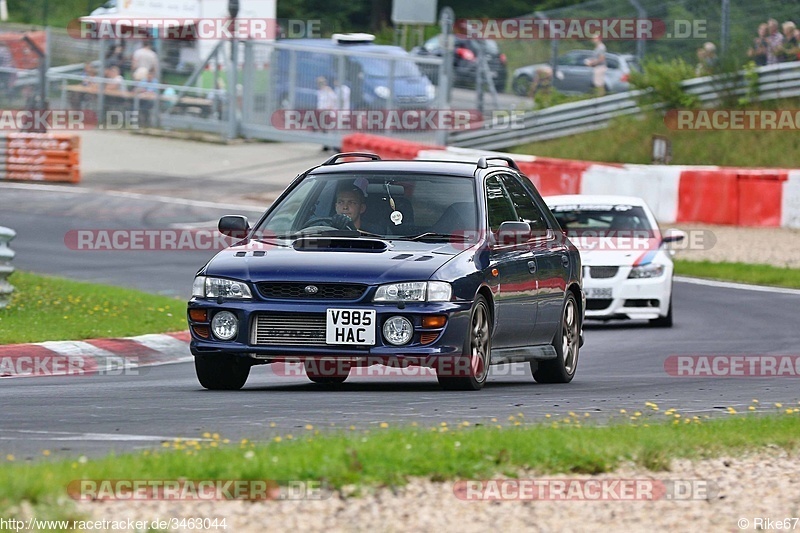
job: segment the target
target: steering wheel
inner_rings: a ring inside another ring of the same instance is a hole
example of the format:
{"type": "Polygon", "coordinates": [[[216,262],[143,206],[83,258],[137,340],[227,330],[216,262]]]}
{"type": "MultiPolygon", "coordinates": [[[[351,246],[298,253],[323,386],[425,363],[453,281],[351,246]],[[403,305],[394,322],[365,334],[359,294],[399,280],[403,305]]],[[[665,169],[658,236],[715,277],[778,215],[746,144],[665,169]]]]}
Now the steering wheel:
{"type": "Polygon", "coordinates": [[[304,226],[304,229],[319,226],[327,226],[335,229],[355,231],[359,231],[358,230],[350,217],[346,215],[337,215],[333,217],[315,217],[308,220],[304,226]]]}

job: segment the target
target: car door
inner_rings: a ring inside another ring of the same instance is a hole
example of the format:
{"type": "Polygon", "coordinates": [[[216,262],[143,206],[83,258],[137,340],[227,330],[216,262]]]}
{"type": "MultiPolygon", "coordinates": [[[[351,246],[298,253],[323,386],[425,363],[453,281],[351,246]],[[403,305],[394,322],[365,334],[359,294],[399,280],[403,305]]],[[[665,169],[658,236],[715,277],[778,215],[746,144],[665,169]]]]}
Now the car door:
{"type": "Polygon", "coordinates": [[[559,324],[566,288],[570,275],[569,257],[565,243],[560,233],[551,228],[544,211],[544,203],[527,180],[513,174],[503,174],[502,180],[511,198],[516,212],[522,221],[528,222],[531,227],[531,238],[527,244],[531,256],[529,260],[534,266],[535,288],[537,312],[535,324],[530,334],[531,344],[545,344],[551,341],[559,324]]]}
{"type": "Polygon", "coordinates": [[[591,91],[592,73],[592,69],[584,64],[585,60],[589,58],[592,52],[579,50],[570,52],[559,58],[556,78],[554,82],[556,88],[561,91],[585,93],[591,91]]]}
{"type": "Polygon", "coordinates": [[[487,178],[485,184],[488,226],[494,237],[494,243],[491,247],[489,271],[498,270],[494,280],[496,317],[493,344],[496,348],[526,346],[530,344],[532,328],[536,321],[535,286],[535,277],[529,264],[532,259],[532,254],[527,243],[507,242],[498,241],[496,237],[503,221],[520,221],[509,196],[502,184],[500,176],[496,174],[487,178]]]}

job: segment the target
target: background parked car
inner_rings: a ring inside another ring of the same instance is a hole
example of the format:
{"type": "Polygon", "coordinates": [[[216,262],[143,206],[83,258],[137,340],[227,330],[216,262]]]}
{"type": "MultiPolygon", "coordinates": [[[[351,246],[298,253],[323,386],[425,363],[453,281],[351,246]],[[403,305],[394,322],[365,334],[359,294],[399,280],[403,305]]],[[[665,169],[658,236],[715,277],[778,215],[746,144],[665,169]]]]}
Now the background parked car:
{"type": "MultiPolygon", "coordinates": [[[[470,39],[464,36],[456,35],[454,53],[454,80],[453,85],[457,87],[474,87],[476,79],[480,46],[484,45],[490,72],[497,92],[504,92],[507,79],[506,55],[500,51],[496,42],[488,39],[470,39]]],[[[410,53],[420,57],[443,56],[443,50],[440,34],[425,42],[422,46],[413,48],[410,53]]],[[[432,65],[420,65],[421,69],[434,83],[438,83],[439,72],[437,67],[432,65]]]]}
{"type": "MultiPolygon", "coordinates": [[[[593,50],[573,50],[557,58],[557,70],[553,80],[553,85],[558,91],[568,94],[584,94],[593,92],[593,67],[585,65],[585,60],[591,58],[593,50]]],[[[632,70],[640,70],[637,58],[629,54],[617,54],[607,53],[606,58],[608,69],[606,73],[606,93],[622,92],[630,90],[629,77],[632,70]]],[[[521,96],[527,95],[536,70],[550,65],[543,63],[519,68],[514,71],[512,81],[513,92],[521,96]]]]}

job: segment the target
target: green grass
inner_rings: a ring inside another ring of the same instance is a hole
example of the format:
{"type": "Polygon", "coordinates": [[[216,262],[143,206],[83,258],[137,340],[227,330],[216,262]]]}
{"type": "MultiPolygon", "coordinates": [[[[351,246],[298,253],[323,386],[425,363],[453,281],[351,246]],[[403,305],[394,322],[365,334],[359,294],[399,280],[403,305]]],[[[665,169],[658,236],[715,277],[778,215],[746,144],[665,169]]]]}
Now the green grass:
{"type": "Polygon", "coordinates": [[[522,469],[539,473],[593,474],[612,471],[627,460],[654,471],[668,469],[671,458],[703,458],[773,446],[794,450],[800,445],[800,409],[780,406],[779,413],[767,416],[726,415],[727,419],[706,420],[658,410],[650,403],[646,414],[623,415],[627,423],[618,421],[609,426],[580,426],[584,418],[572,414],[549,424],[505,427],[481,427],[387,428],[321,434],[309,426],[292,436],[275,437],[270,443],[255,445],[246,441],[227,443],[216,435],[206,439],[169,442],[160,450],[88,460],[34,461],[22,462],[12,457],[0,458],[0,511],[24,500],[35,505],[46,505],[64,496],[66,486],[75,479],[173,479],[318,480],[335,489],[347,485],[368,486],[402,485],[411,477],[422,477],[437,481],[484,478],[498,474],[519,475],[522,469]]]}
{"type": "Polygon", "coordinates": [[[77,340],[91,338],[125,336],[186,330],[185,303],[177,299],[144,293],[136,290],[42,276],[16,270],[9,280],[16,289],[8,308],[0,311],[0,345],[7,344],[61,340],[77,340]]]}
{"type": "Polygon", "coordinates": [[[775,286],[800,289],[800,269],[754,264],[722,262],[675,260],[675,274],[679,275],[761,285],[775,286]]]}
{"type": "MultiPolygon", "coordinates": [[[[627,118],[614,120],[610,128],[552,140],[531,143],[509,149],[513,153],[591,161],[651,164],[652,135],[664,135],[672,141],[673,164],[710,165],[752,167],[774,167],[797,168],[800,149],[800,135],[786,131],[676,131],[666,128],[662,115],[650,114],[643,118],[627,118]]],[[[776,107],[797,108],[797,101],[784,101],[773,103],[776,107]]]]}

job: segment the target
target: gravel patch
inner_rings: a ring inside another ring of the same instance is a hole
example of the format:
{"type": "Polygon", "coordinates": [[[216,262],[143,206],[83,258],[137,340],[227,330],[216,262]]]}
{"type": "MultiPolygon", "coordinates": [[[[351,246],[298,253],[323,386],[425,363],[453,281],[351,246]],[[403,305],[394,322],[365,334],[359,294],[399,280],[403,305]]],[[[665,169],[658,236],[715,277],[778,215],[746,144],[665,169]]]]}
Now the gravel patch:
{"type": "MultiPolygon", "coordinates": [[[[400,489],[383,488],[359,497],[343,497],[339,494],[327,499],[315,501],[227,502],[109,502],[81,503],[78,509],[97,520],[144,520],[198,517],[227,519],[227,531],[251,533],[280,530],[346,532],[452,531],[462,533],[496,531],[584,532],[603,527],[623,528],[629,531],[684,531],[690,527],[699,531],[727,531],[756,530],[757,518],[776,520],[800,516],[800,452],[790,452],[775,447],[739,456],[700,460],[673,460],[669,472],[651,472],[628,464],[612,473],[595,476],[536,476],[530,472],[520,475],[521,479],[560,479],[689,481],[696,480],[694,485],[712,489],[689,500],[661,499],[657,501],[464,501],[454,495],[452,482],[441,483],[417,478],[400,489]],[[739,528],[739,519],[747,519],[747,527],[739,528]]],[[[174,529],[170,531],[193,531],[189,529],[174,529]]]]}
{"type": "Polygon", "coordinates": [[[759,264],[765,264],[782,267],[800,268],[800,229],[780,228],[757,228],[694,224],[682,224],[673,226],[690,234],[688,242],[697,244],[686,249],[682,249],[676,253],[676,258],[693,261],[732,262],[759,264]],[[713,242],[713,246],[707,249],[708,243],[713,242]]]}

